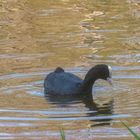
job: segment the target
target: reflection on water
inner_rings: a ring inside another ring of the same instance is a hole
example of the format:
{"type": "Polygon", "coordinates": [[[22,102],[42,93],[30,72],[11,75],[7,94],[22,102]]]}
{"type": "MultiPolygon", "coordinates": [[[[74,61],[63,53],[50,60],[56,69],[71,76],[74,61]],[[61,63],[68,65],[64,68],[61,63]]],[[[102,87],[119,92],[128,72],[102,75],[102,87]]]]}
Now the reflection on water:
{"type": "MultiPolygon", "coordinates": [[[[86,113],[86,111],[84,112],[74,112],[78,114],[76,114],[75,113],[73,117],[68,116],[69,118],[66,118],[66,116],[62,116],[63,120],[87,120],[100,122],[102,122],[98,124],[101,125],[109,124],[110,121],[112,117],[112,112],[113,104],[111,100],[109,103],[106,103],[101,106],[101,107],[97,104],[94,102],[92,95],[82,96],[74,96],[60,97],[58,96],[57,98],[53,96],[48,96],[50,95],[46,96],[47,101],[49,101],[49,102],[54,104],[54,103],[58,105],[58,107],[69,107],[69,105],[80,104],[82,103],[88,110],[86,113]],[[80,117],[79,115],[84,115],[80,117]],[[101,117],[98,117],[99,116],[101,117]]],[[[74,113],[70,112],[71,115],[74,113]]],[[[92,125],[93,126],[96,124],[92,125]]],[[[68,115],[68,113],[66,114],[68,115]]]]}
{"type": "Polygon", "coordinates": [[[139,85],[140,81],[140,31],[139,23],[140,13],[140,4],[138,0],[109,1],[81,0],[62,0],[58,1],[42,0],[38,1],[32,0],[0,0],[0,63],[1,67],[0,72],[0,139],[56,139],[60,139],[60,128],[64,128],[67,139],[80,140],[90,139],[114,139],[127,140],[132,139],[131,134],[121,125],[120,120],[124,121],[137,132],[140,133],[140,112],[139,108],[140,104],[140,89],[139,85]],[[58,97],[44,96],[43,81],[47,74],[51,72],[55,67],[62,66],[69,72],[76,74],[82,78],[91,66],[100,63],[105,63],[113,66],[113,77],[114,83],[113,87],[100,80],[96,82],[93,88],[93,95],[89,95],[72,97],[58,97]]]}

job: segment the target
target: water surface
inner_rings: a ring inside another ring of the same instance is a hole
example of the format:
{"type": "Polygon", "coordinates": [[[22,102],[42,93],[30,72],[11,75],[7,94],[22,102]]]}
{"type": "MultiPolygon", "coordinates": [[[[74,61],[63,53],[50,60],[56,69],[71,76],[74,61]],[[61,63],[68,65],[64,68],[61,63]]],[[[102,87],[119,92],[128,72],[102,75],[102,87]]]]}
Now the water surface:
{"type": "Polygon", "coordinates": [[[105,139],[130,140],[134,138],[130,134],[119,121],[123,121],[140,134],[140,44],[140,4],[138,0],[124,0],[120,1],[116,0],[111,1],[109,0],[102,1],[90,0],[29,0],[24,1],[12,0],[0,0],[0,66],[1,64],[0,74],[0,139],[33,139],[37,140],[46,139],[60,139],[60,130],[62,127],[65,131],[67,139],[80,140],[105,139]],[[64,67],[67,71],[76,74],[83,79],[89,68],[99,63],[104,63],[112,66],[113,70],[113,77],[114,83],[113,88],[104,81],[100,80],[96,82],[93,88],[93,98],[88,96],[80,97],[56,97],[44,96],[43,87],[43,81],[46,75],[58,66],[64,67]]]}

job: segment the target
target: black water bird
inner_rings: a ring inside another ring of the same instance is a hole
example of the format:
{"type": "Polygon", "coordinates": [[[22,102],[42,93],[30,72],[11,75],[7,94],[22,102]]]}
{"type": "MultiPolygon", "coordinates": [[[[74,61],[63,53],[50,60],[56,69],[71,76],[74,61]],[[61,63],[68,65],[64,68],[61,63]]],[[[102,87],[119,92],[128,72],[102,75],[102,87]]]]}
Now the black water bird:
{"type": "Polygon", "coordinates": [[[111,81],[112,74],[112,70],[110,66],[103,64],[98,64],[100,65],[96,65],[89,70],[85,76],[84,80],[73,74],[68,72],[66,72],[60,67],[56,68],[55,71],[47,75],[44,82],[44,86],[45,92],[46,94],[57,95],[74,95],[81,94],[92,93],[92,87],[95,81],[99,79],[102,79],[108,81],[111,85],[112,83],[112,79],[111,81]]]}

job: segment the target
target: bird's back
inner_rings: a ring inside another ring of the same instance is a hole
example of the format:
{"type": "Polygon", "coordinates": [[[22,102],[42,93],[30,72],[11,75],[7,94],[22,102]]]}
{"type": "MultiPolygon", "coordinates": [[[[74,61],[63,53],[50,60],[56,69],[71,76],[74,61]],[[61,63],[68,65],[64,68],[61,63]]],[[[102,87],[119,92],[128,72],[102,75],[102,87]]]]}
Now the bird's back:
{"type": "Polygon", "coordinates": [[[80,85],[82,84],[83,80],[73,74],[66,72],[63,71],[65,70],[58,68],[53,72],[51,73],[46,77],[44,84],[45,92],[49,94],[62,95],[77,94],[79,90],[80,85]]]}

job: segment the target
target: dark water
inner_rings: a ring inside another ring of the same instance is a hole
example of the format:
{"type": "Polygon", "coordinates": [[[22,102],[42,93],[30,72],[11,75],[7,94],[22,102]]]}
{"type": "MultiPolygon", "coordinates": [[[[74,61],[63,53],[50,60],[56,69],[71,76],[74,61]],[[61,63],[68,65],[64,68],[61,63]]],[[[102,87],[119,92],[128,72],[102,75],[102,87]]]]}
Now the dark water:
{"type": "Polygon", "coordinates": [[[120,1],[116,0],[97,0],[59,0],[28,0],[24,1],[14,0],[1,0],[0,3],[0,88],[0,139],[33,139],[37,140],[42,139],[60,139],[60,129],[63,128],[68,140],[91,140],[95,139],[99,140],[104,139],[131,140],[133,138],[120,121],[124,121],[140,135],[140,25],[140,4],[138,0],[124,0],[120,1]],[[114,85],[110,86],[106,82],[101,80],[97,81],[93,88],[93,98],[88,96],[82,97],[45,97],[43,91],[43,81],[46,75],[58,66],[64,67],[67,71],[75,74],[83,78],[89,68],[99,63],[104,63],[112,66],[113,70],[113,75],[114,85]]]}

